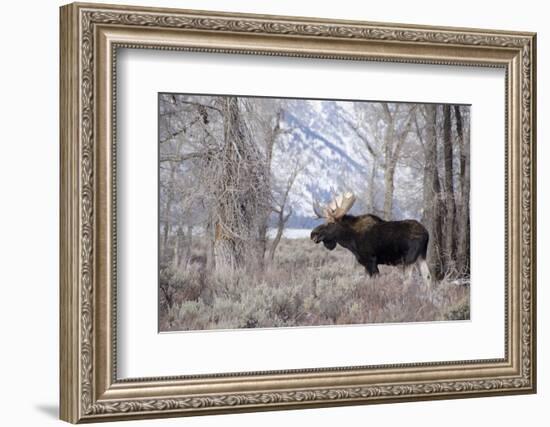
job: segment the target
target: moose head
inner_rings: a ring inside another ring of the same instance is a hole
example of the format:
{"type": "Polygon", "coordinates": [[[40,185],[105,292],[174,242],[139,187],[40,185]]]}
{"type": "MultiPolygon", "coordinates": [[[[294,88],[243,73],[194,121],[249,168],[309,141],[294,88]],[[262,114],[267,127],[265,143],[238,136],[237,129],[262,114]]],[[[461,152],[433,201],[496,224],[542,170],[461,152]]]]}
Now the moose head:
{"type": "Polygon", "coordinates": [[[313,209],[317,217],[325,219],[325,223],[316,227],[311,233],[310,238],[316,243],[322,242],[327,249],[332,250],[335,248],[339,240],[346,235],[347,228],[342,224],[342,220],[346,214],[352,207],[356,199],[352,192],[347,192],[336,197],[325,207],[321,209],[317,202],[314,202],[313,209]]]}

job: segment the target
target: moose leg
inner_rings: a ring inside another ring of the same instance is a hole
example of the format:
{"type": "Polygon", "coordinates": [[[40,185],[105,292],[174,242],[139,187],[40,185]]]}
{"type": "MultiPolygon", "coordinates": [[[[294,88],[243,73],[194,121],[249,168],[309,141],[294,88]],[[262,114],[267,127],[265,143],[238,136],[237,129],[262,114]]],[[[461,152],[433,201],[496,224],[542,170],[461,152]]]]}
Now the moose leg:
{"type": "Polygon", "coordinates": [[[419,259],[418,263],[423,280],[424,283],[428,290],[429,291],[431,291],[432,287],[432,276],[430,272],[430,269],[425,259],[419,259]]]}
{"type": "Polygon", "coordinates": [[[405,282],[407,289],[409,285],[412,281],[412,279],[414,271],[415,264],[407,264],[403,266],[403,270],[405,282]]]}
{"type": "Polygon", "coordinates": [[[379,274],[379,270],[377,265],[376,258],[372,257],[369,257],[366,262],[366,270],[370,277],[371,276],[378,275],[379,274]]]}
{"type": "Polygon", "coordinates": [[[414,264],[407,264],[403,266],[403,270],[404,276],[406,281],[409,282],[413,279],[412,278],[414,271],[414,264]]]}
{"type": "Polygon", "coordinates": [[[405,303],[406,295],[412,282],[412,278],[415,264],[414,263],[412,264],[402,264],[403,274],[403,288],[401,304],[404,305],[405,303]]]}

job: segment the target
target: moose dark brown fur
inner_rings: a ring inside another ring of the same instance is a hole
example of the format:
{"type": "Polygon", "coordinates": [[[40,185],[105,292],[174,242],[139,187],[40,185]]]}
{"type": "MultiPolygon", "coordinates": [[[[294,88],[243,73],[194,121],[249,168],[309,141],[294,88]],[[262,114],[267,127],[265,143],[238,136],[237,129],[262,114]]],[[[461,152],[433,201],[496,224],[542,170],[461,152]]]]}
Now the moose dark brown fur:
{"type": "Polygon", "coordinates": [[[351,251],[359,263],[364,266],[370,277],[379,273],[378,265],[403,266],[409,278],[412,276],[414,266],[418,265],[425,284],[431,289],[432,279],[426,259],[429,238],[429,234],[425,227],[416,220],[386,221],[375,215],[369,214],[354,216],[345,214],[351,207],[355,199],[351,193],[347,193],[339,199],[335,199],[325,210],[323,216],[328,221],[311,231],[311,239],[316,243],[322,242],[327,249],[333,250],[337,244],[351,251]]]}

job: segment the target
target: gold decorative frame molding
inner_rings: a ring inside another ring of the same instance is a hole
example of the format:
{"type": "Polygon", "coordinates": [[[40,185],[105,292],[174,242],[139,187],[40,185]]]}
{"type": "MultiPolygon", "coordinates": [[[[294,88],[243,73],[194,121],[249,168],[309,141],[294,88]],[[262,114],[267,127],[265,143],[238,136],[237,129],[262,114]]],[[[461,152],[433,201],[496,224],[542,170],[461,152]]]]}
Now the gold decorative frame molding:
{"type": "Polygon", "coordinates": [[[236,14],[91,4],[72,4],[61,7],[60,122],[61,147],[60,288],[60,347],[61,419],[74,423],[96,421],[359,404],[525,393],[536,391],[535,288],[536,271],[535,94],[535,34],[528,33],[327,20],[290,17],[236,14]],[[184,377],[118,380],[116,374],[116,298],[115,165],[114,148],[115,126],[116,51],[119,47],[161,49],[414,63],[500,67],[506,70],[506,177],[506,284],[505,355],[504,359],[263,372],[184,377]]]}

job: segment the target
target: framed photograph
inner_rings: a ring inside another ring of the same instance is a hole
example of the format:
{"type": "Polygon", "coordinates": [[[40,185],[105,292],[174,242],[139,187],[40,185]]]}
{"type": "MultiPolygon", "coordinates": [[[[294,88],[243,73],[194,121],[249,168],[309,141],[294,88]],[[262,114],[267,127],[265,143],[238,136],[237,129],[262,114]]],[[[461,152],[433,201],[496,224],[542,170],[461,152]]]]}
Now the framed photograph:
{"type": "Polygon", "coordinates": [[[61,418],[71,423],[527,393],[536,392],[536,332],[535,33],[449,28],[75,3],[61,7],[61,82],[60,86],[61,190],[60,358],[61,418]]]}

